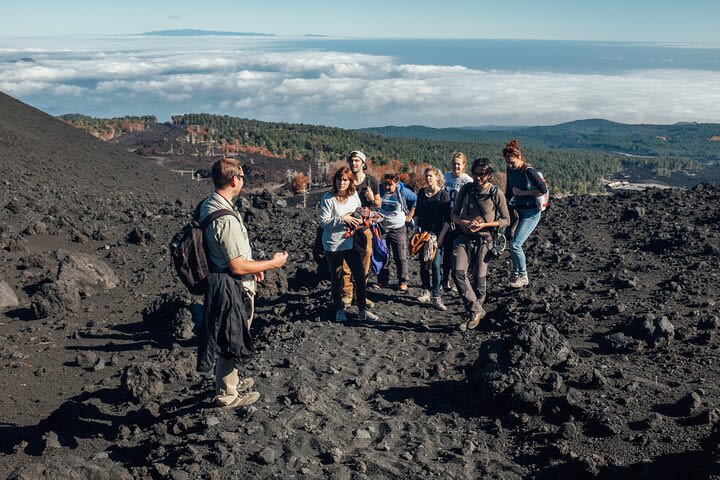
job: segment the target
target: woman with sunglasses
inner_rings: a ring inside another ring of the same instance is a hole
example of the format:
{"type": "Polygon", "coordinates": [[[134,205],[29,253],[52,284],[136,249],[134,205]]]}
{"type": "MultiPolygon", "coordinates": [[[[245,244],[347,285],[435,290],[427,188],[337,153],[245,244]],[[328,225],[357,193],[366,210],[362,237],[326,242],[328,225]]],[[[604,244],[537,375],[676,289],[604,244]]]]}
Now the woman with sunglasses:
{"type": "Polygon", "coordinates": [[[512,212],[512,237],[509,244],[509,248],[512,268],[509,286],[513,288],[521,288],[529,284],[525,253],[523,249],[524,243],[539,223],[541,216],[541,211],[535,198],[548,193],[547,186],[534,167],[525,161],[517,140],[511,140],[502,151],[506,164],[507,185],[505,195],[512,212]]]}
{"type": "Polygon", "coordinates": [[[471,170],[473,182],[463,186],[457,196],[452,212],[452,219],[461,231],[453,246],[453,277],[465,307],[467,319],[458,326],[463,331],[476,328],[486,314],[483,306],[487,293],[488,253],[493,247],[492,229],[509,225],[510,220],[505,198],[498,187],[489,182],[494,172],[491,161],[485,158],[478,158],[473,162],[471,170]]]}

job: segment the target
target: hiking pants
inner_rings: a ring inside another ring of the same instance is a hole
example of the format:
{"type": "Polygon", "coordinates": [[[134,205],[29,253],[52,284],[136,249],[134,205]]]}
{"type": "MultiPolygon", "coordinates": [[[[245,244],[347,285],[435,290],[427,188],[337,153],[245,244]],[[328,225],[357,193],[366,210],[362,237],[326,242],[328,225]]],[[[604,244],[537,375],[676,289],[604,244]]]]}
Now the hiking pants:
{"type": "Polygon", "coordinates": [[[342,284],[343,262],[348,265],[354,281],[354,288],[359,310],[363,312],[366,308],[366,279],[361,258],[361,254],[353,248],[334,252],[326,251],[326,257],[330,272],[331,281],[332,303],[335,311],[343,309],[342,296],[342,284]]]}
{"type": "Polygon", "coordinates": [[[441,298],[441,266],[443,258],[443,249],[438,247],[434,260],[430,263],[421,262],[420,269],[420,275],[423,289],[426,290],[431,291],[433,298],[441,298]]]}
{"type": "MultiPolygon", "coordinates": [[[[365,274],[365,281],[366,279],[370,268],[372,256],[372,232],[369,228],[363,231],[367,239],[366,247],[362,253],[361,251],[361,259],[365,274]]],[[[351,279],[351,272],[347,262],[343,262],[342,277],[342,289],[345,297],[353,297],[353,283],[351,279]]]]}
{"type": "Polygon", "coordinates": [[[389,282],[390,273],[389,266],[391,259],[394,260],[397,270],[398,284],[407,284],[408,280],[407,235],[407,230],[404,225],[396,229],[389,229],[386,234],[386,241],[390,248],[391,255],[389,255],[378,275],[378,283],[386,286],[389,282]]]}
{"type": "Polygon", "coordinates": [[[453,250],[454,265],[453,270],[453,277],[464,304],[465,309],[468,314],[480,313],[486,295],[486,278],[488,271],[487,255],[492,245],[492,240],[489,236],[485,242],[483,238],[473,238],[462,234],[454,241],[453,250]],[[470,272],[471,279],[467,277],[470,272]]]}

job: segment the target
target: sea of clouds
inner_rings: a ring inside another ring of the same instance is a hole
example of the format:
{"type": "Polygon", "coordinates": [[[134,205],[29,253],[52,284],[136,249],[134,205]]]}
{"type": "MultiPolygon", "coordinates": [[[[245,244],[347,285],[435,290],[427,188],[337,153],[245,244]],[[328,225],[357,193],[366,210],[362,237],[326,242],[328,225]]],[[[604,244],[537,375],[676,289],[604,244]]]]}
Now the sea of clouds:
{"type": "Polygon", "coordinates": [[[163,121],[178,113],[215,113],[274,121],[300,122],[355,128],[371,126],[420,124],[437,127],[495,125],[542,125],[587,118],[601,118],[628,123],[720,122],[720,71],[671,69],[633,70],[612,74],[585,74],[556,72],[473,69],[457,65],[405,65],[393,57],[303,48],[301,38],[293,49],[272,39],[226,38],[207,37],[187,38],[110,37],[62,39],[0,39],[0,90],[52,114],[79,113],[102,117],[153,114],[163,121]]]}

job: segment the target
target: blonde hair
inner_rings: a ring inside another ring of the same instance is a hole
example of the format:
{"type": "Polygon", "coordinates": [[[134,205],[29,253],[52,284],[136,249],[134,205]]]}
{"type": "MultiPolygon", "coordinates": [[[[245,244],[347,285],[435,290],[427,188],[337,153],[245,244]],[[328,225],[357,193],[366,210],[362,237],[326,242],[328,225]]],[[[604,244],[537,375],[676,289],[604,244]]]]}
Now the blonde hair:
{"type": "Polygon", "coordinates": [[[444,177],[442,173],[438,168],[430,166],[430,167],[425,168],[423,175],[425,175],[430,172],[434,173],[437,179],[437,183],[440,188],[443,188],[445,184],[444,183],[444,177]]]}
{"type": "Polygon", "coordinates": [[[452,168],[452,164],[455,159],[459,159],[462,161],[463,165],[463,171],[464,173],[467,167],[467,159],[466,155],[462,152],[454,152],[452,155],[451,160],[451,164],[450,168],[452,168]]]}

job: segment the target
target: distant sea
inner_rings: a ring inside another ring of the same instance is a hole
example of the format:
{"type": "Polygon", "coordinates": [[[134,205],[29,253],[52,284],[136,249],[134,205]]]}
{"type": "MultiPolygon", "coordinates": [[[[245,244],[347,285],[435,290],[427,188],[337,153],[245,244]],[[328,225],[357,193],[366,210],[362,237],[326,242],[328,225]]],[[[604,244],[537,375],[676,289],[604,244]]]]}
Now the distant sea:
{"type": "Polygon", "coordinates": [[[436,127],[499,125],[546,125],[587,118],[600,118],[627,123],[720,122],[720,44],[669,44],[626,42],[507,40],[377,39],[321,37],[135,36],[16,38],[0,37],[0,90],[52,114],[79,113],[102,117],[153,114],[164,121],[174,114],[196,112],[223,114],[273,121],[312,123],[350,128],[418,124],[436,127]]]}
{"type": "Polygon", "coordinates": [[[618,74],[629,71],[651,69],[680,69],[720,71],[720,44],[704,44],[615,42],[471,39],[312,39],[278,41],[277,47],[288,51],[312,49],[376,55],[393,56],[399,63],[423,65],[460,65],[468,68],[482,70],[570,73],[585,74],[618,74]]]}

